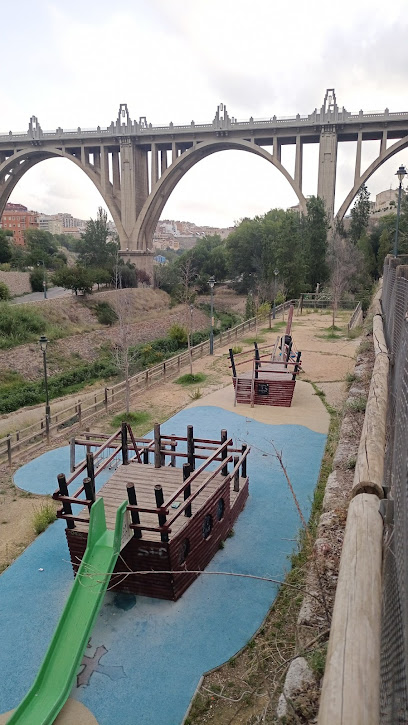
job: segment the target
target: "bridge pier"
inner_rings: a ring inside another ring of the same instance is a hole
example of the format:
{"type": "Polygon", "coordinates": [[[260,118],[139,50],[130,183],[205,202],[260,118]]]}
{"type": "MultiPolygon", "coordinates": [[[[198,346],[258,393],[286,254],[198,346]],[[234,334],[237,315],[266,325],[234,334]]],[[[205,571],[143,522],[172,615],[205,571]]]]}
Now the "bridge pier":
{"type": "Polygon", "coordinates": [[[153,262],[154,252],[150,251],[123,249],[119,251],[119,255],[125,262],[129,261],[130,263],[135,265],[138,270],[143,270],[150,276],[152,285],[154,284],[153,266],[153,262]]]}
{"type": "Polygon", "coordinates": [[[319,151],[318,196],[324,200],[326,211],[329,221],[332,222],[334,215],[334,207],[337,160],[337,133],[333,130],[327,130],[324,126],[320,136],[319,151]]]}

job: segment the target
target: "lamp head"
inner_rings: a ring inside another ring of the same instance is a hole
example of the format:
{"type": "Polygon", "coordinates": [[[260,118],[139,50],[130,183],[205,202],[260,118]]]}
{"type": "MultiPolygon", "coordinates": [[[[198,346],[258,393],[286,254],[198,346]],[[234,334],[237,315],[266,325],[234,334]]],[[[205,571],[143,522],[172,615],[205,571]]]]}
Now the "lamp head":
{"type": "Polygon", "coordinates": [[[401,164],[395,175],[397,175],[398,179],[401,184],[403,180],[407,173],[407,172],[404,166],[402,165],[401,164]]]}
{"type": "Polygon", "coordinates": [[[214,276],[213,276],[209,278],[208,283],[211,289],[213,289],[215,284],[215,280],[214,276]]]}
{"type": "Polygon", "coordinates": [[[274,271],[275,278],[279,273],[279,270],[276,268],[274,271]]]}
{"type": "Polygon", "coordinates": [[[42,335],[38,341],[40,346],[41,351],[44,353],[46,352],[48,341],[47,337],[44,335],[42,335]]]}

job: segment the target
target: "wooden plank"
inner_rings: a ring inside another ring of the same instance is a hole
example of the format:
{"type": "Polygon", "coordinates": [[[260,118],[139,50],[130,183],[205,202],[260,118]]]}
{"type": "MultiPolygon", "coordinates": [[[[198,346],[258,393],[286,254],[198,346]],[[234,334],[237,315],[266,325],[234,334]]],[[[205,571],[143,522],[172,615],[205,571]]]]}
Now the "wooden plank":
{"type": "Polygon", "coordinates": [[[374,493],[383,499],[383,490],[382,485],[383,481],[388,393],[388,384],[389,362],[388,356],[379,353],[375,359],[368,398],[355,469],[352,493],[353,497],[361,492],[374,493]]]}
{"type": "Polygon", "coordinates": [[[371,494],[361,494],[352,500],[349,507],[338,580],[318,719],[318,725],[379,725],[381,610],[381,576],[383,523],[379,510],[379,498],[371,494]]]}

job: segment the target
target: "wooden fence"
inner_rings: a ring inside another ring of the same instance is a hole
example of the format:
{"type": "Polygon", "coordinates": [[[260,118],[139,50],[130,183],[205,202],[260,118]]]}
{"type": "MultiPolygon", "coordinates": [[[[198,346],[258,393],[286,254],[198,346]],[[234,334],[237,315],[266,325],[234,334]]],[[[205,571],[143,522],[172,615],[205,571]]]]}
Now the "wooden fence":
{"type": "Polygon", "coordinates": [[[348,330],[350,333],[350,330],[362,324],[363,320],[363,314],[361,302],[359,302],[354,310],[348,323],[348,330]]]}
{"type": "MultiPolygon", "coordinates": [[[[83,427],[99,412],[107,413],[125,401],[126,389],[126,380],[112,386],[99,389],[95,393],[89,394],[68,407],[51,413],[49,420],[44,417],[32,424],[8,435],[0,439],[0,460],[6,458],[11,466],[16,454],[23,452],[28,453],[37,449],[39,444],[43,441],[49,441],[52,436],[77,426],[83,427]]],[[[129,380],[130,396],[134,396],[137,392],[142,392],[158,382],[175,377],[191,361],[187,350],[132,376],[129,380]]],[[[228,344],[233,344],[235,340],[241,337],[269,319],[269,327],[273,324],[272,311],[269,316],[255,317],[214,336],[214,350],[228,344]]],[[[207,340],[191,348],[191,355],[193,361],[208,355],[211,341],[207,340]]],[[[276,314],[282,314],[298,300],[290,300],[276,308],[276,314]]]]}

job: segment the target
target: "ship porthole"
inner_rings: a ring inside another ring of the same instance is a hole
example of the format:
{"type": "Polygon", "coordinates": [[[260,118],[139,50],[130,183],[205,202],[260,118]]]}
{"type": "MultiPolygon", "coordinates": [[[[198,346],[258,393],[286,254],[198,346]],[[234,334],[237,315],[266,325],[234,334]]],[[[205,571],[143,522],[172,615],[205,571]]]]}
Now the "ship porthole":
{"type": "Polygon", "coordinates": [[[178,560],[179,564],[183,564],[185,561],[189,553],[190,549],[190,543],[188,538],[185,538],[182,543],[179,550],[179,555],[178,560]]]}
{"type": "Polygon", "coordinates": [[[213,524],[213,520],[211,514],[207,514],[204,519],[202,529],[203,537],[204,539],[208,538],[212,530],[213,524]]]}
{"type": "Polygon", "coordinates": [[[217,508],[217,520],[219,521],[223,518],[225,510],[225,503],[223,498],[222,498],[218,501],[217,508]]]}

